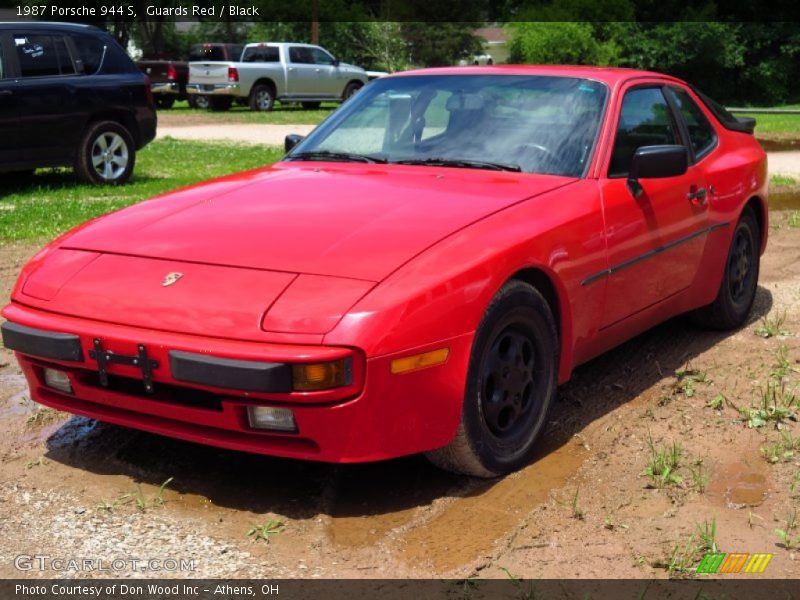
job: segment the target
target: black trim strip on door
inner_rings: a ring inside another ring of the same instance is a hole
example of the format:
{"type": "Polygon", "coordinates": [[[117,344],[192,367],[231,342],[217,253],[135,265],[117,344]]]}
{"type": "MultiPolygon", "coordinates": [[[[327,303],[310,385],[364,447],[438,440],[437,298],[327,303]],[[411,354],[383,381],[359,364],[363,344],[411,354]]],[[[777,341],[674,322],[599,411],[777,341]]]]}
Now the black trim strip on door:
{"type": "Polygon", "coordinates": [[[703,235],[709,234],[715,230],[728,227],[731,223],[723,222],[697,231],[640,255],[617,264],[609,268],[592,275],[581,282],[583,287],[612,274],[634,265],[703,235]]]}

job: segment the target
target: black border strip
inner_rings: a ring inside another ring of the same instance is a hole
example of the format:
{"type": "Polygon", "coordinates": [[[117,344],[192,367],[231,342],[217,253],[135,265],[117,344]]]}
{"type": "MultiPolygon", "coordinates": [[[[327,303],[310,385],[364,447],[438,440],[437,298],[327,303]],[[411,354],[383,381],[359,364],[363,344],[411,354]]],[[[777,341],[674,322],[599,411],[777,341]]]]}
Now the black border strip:
{"type": "Polygon", "coordinates": [[[223,388],[247,391],[287,393],[292,391],[292,371],[291,364],[227,359],[201,354],[179,351],[169,351],[170,370],[174,379],[187,382],[223,388]]]}
{"type": "Polygon", "coordinates": [[[79,337],[73,334],[47,331],[28,327],[7,321],[1,325],[3,345],[7,348],[28,355],[37,357],[68,361],[82,361],[83,357],[79,337]]]}
{"type": "Polygon", "coordinates": [[[647,252],[641,255],[625,261],[590,276],[582,281],[580,285],[585,286],[590,284],[605,277],[613,274],[676,247],[703,235],[707,235],[715,230],[728,227],[731,223],[723,222],[692,233],[647,252]]]}

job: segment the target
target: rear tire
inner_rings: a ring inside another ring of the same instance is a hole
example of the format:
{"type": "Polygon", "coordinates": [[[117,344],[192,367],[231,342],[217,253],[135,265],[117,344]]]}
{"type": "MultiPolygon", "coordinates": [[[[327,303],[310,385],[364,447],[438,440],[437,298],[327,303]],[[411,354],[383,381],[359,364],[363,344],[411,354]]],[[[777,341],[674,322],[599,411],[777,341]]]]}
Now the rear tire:
{"type": "Polygon", "coordinates": [[[249,101],[250,109],[254,111],[273,111],[275,99],[275,94],[271,86],[264,84],[259,84],[252,88],[249,101]]]}
{"type": "Polygon", "coordinates": [[[162,109],[171,109],[175,102],[175,98],[170,96],[165,96],[161,95],[156,97],[155,101],[157,108],[162,109]]]}
{"type": "Polygon", "coordinates": [[[754,211],[750,206],[743,211],[734,231],[723,277],[716,299],[709,305],[690,313],[691,321],[700,327],[721,330],[728,330],[740,327],[746,320],[750,312],[756,295],[760,266],[760,231],[754,211]]]}
{"type": "Polygon", "coordinates": [[[101,121],[90,125],[84,134],[78,148],[74,168],[79,179],[83,182],[93,184],[120,185],[125,183],[130,177],[135,166],[136,150],[132,137],[126,128],[117,122],[109,121],[101,121]]]}
{"type": "Polygon", "coordinates": [[[217,112],[221,112],[229,110],[232,107],[233,99],[229,97],[209,97],[209,107],[211,111],[217,112]]]}
{"type": "Polygon", "coordinates": [[[200,109],[204,110],[209,108],[209,100],[208,96],[192,94],[188,96],[188,103],[191,108],[200,109]]]}
{"type": "Polygon", "coordinates": [[[503,287],[491,302],[476,333],[471,354],[460,423],[455,437],[449,445],[426,454],[429,460],[440,468],[462,474],[487,478],[515,471],[528,463],[535,449],[535,443],[545,424],[546,415],[556,395],[559,348],[556,324],[548,303],[535,288],[521,281],[512,281],[503,287]]]}

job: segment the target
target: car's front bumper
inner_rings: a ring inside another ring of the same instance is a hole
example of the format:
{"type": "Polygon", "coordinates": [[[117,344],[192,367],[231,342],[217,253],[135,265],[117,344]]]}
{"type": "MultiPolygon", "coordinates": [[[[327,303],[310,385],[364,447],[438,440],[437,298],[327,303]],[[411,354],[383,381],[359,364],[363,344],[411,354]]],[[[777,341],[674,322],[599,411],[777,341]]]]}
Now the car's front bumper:
{"type": "MultiPolygon", "coordinates": [[[[47,344],[17,345],[16,355],[29,384],[32,399],[41,404],[82,416],[191,441],[243,451],[280,456],[332,462],[356,462],[385,459],[441,447],[452,439],[458,424],[472,334],[464,335],[438,343],[451,349],[446,364],[401,375],[391,374],[391,362],[401,354],[364,359],[353,348],[254,343],[201,337],[123,326],[57,315],[12,303],[2,312],[13,328],[29,328],[35,335],[56,336],[58,352],[41,351],[47,344]],[[335,394],[238,389],[229,377],[218,386],[177,379],[169,357],[176,352],[230,362],[249,361],[278,364],[323,361],[347,355],[353,356],[353,386],[335,394]],[[110,362],[106,367],[109,386],[100,384],[97,359],[92,357],[95,340],[102,340],[103,347],[125,356],[135,356],[140,346],[146,349],[147,359],[159,365],[152,370],[153,393],[145,393],[141,367],[110,362]],[[248,406],[282,407],[291,409],[298,428],[295,433],[252,429],[248,420],[248,406]],[[67,373],[74,392],[68,394],[46,385],[43,369],[52,367],[67,373]]],[[[426,351],[430,345],[402,355],[426,351]]]]}
{"type": "Polygon", "coordinates": [[[191,83],[186,85],[186,90],[188,94],[197,95],[217,95],[236,96],[240,95],[240,87],[238,83],[220,84],[195,84],[191,83]]]}

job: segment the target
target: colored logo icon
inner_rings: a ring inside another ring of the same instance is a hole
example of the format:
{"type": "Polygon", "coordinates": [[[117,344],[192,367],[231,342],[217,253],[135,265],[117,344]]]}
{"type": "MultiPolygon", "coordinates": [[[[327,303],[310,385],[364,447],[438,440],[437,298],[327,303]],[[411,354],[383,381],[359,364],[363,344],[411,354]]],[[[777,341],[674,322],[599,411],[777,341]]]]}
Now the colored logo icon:
{"type": "Polygon", "coordinates": [[[760,553],[755,554],[741,553],[708,553],[702,559],[696,570],[697,573],[712,574],[763,573],[772,558],[774,554],[760,553]]]}

